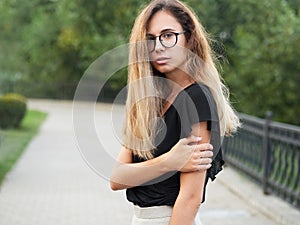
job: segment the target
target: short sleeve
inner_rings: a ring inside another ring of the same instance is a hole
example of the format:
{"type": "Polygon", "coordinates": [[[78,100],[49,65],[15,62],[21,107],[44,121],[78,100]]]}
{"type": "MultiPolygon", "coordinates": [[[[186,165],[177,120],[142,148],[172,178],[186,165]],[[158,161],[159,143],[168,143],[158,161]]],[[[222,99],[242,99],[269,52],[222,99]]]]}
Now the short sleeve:
{"type": "Polygon", "coordinates": [[[208,125],[207,129],[211,130],[211,125],[210,121],[212,120],[212,116],[211,109],[208,98],[206,92],[205,94],[206,89],[204,90],[202,86],[198,85],[193,85],[188,88],[182,91],[176,103],[175,107],[177,111],[178,115],[178,121],[180,122],[181,130],[180,139],[188,136],[192,130],[192,126],[197,123],[205,121],[208,121],[208,125]]]}

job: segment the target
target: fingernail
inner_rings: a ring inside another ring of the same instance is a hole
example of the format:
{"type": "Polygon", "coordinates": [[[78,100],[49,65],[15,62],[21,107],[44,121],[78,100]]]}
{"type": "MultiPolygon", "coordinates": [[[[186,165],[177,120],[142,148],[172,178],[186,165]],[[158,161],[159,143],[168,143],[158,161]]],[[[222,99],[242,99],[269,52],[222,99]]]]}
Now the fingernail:
{"type": "Polygon", "coordinates": [[[196,137],[197,142],[198,141],[201,141],[202,139],[202,137],[196,137]]]}

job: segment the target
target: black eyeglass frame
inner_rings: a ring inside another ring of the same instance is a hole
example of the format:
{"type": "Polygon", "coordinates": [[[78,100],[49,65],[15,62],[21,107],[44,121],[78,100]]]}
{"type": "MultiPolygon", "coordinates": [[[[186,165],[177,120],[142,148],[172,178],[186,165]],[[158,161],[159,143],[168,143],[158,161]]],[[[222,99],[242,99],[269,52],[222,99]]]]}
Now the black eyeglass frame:
{"type": "Polygon", "coordinates": [[[172,48],[177,44],[178,40],[178,36],[185,33],[186,32],[185,30],[180,32],[175,32],[171,31],[165,32],[157,36],[148,35],[146,36],[151,37],[151,39],[147,39],[147,41],[152,41],[154,42],[153,49],[148,51],[150,52],[150,53],[155,51],[156,45],[156,40],[158,36],[160,42],[163,47],[168,48],[172,48]],[[161,41],[163,35],[167,34],[170,33],[174,34],[176,39],[174,44],[171,46],[166,46],[164,43],[163,45],[162,39],[161,41]]]}

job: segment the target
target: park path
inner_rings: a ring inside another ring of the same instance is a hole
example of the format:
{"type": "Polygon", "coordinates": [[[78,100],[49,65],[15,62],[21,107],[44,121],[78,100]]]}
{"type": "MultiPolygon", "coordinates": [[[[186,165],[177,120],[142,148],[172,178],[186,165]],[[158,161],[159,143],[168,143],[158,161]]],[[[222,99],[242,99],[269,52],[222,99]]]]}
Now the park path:
{"type": "MultiPolygon", "coordinates": [[[[45,100],[32,100],[28,103],[30,108],[48,112],[48,117],[40,129],[39,133],[32,141],[14,168],[7,176],[0,190],[0,225],[130,225],[131,217],[131,206],[125,199],[124,191],[114,192],[110,190],[108,180],[96,174],[86,163],[77,147],[74,135],[72,121],[72,102],[45,100]]],[[[260,189],[240,176],[227,166],[219,175],[215,182],[209,184],[206,203],[201,206],[201,216],[204,225],[245,225],[252,224],[259,225],[294,224],[286,217],[280,216],[274,209],[270,210],[255,206],[255,201],[269,201],[273,204],[280,204],[280,211],[289,211],[295,218],[299,216],[298,211],[293,211],[287,204],[283,204],[277,199],[262,196],[260,189]],[[242,191],[246,195],[241,195],[242,191]]],[[[119,142],[114,140],[114,130],[108,129],[111,122],[111,107],[107,104],[100,104],[95,107],[97,117],[95,120],[97,124],[101,124],[100,129],[105,129],[105,141],[110,144],[110,148],[119,150],[119,142]]],[[[117,106],[114,115],[121,124],[122,112],[122,106],[117,106]]],[[[83,108],[89,103],[82,103],[83,108]]]]}

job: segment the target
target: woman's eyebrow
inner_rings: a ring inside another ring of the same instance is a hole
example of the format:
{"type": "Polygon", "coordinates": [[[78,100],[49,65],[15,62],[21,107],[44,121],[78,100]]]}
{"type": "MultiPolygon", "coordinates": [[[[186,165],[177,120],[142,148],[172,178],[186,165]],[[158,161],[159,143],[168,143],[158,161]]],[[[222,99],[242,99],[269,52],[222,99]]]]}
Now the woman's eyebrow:
{"type": "MultiPolygon", "coordinates": [[[[161,29],[160,34],[170,31],[175,31],[175,29],[171,28],[166,28],[162,30],[161,29]]],[[[155,36],[155,35],[150,33],[146,33],[147,36],[155,36]]]]}
{"type": "Polygon", "coordinates": [[[170,31],[175,31],[175,29],[169,28],[165,28],[167,29],[163,29],[160,33],[164,33],[170,31]]]}

